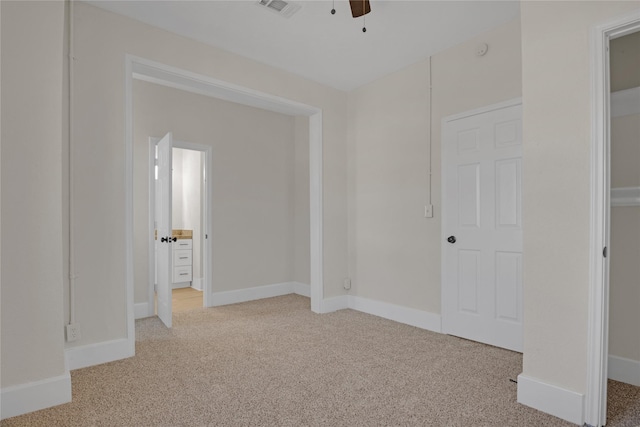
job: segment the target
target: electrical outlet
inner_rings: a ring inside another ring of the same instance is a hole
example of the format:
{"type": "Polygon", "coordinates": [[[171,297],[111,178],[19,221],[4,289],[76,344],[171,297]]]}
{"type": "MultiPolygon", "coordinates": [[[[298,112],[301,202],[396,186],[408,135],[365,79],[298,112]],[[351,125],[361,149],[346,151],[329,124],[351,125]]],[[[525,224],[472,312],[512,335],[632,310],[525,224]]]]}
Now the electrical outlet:
{"type": "Polygon", "coordinates": [[[350,290],[351,288],[351,279],[349,278],[345,278],[343,281],[343,286],[345,290],[350,290]]]}
{"type": "Polygon", "coordinates": [[[81,337],[79,324],[75,323],[76,324],[72,324],[66,325],[66,338],[67,342],[72,342],[80,339],[81,337]]]}

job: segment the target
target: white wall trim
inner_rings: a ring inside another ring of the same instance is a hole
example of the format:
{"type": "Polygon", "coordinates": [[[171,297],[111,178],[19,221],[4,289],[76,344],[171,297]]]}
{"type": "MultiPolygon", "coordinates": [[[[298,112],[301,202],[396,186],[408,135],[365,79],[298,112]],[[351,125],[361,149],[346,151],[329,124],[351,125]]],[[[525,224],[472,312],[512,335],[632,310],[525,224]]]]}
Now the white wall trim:
{"type": "Polygon", "coordinates": [[[610,185],[609,181],[610,163],[609,153],[610,145],[610,96],[608,50],[609,40],[640,30],[640,8],[605,23],[594,26],[590,29],[591,109],[591,202],[589,296],[587,334],[587,384],[584,408],[584,421],[589,425],[598,427],[606,424],[607,374],[608,365],[609,279],[609,259],[603,257],[603,248],[609,245],[609,235],[610,185]]]}
{"type": "MultiPolygon", "coordinates": [[[[307,297],[310,297],[310,285],[297,282],[286,282],[284,283],[267,285],[231,291],[218,292],[211,295],[212,299],[215,303],[211,307],[237,303],[290,294],[295,294],[307,297]]],[[[149,317],[149,303],[135,303],[135,318],[137,319],[149,317]]],[[[193,286],[195,289],[198,282],[202,283],[203,278],[193,280],[193,286]]]]}
{"type": "Polygon", "coordinates": [[[310,297],[310,285],[299,282],[292,282],[293,292],[294,293],[301,296],[310,297]]]}
{"type": "Polygon", "coordinates": [[[124,110],[125,112],[125,180],[124,184],[125,204],[124,221],[125,219],[124,235],[125,251],[124,255],[125,259],[125,267],[126,317],[127,323],[126,328],[126,339],[128,343],[130,353],[135,354],[135,317],[134,300],[135,296],[134,281],[134,229],[133,225],[134,221],[133,204],[134,206],[133,185],[133,87],[132,75],[134,66],[134,62],[128,58],[125,58],[125,100],[124,110]]]}
{"type": "Polygon", "coordinates": [[[622,382],[636,386],[640,386],[640,361],[609,355],[608,360],[608,375],[610,379],[622,382]]]}
{"type": "Polygon", "coordinates": [[[510,100],[488,105],[475,109],[452,115],[443,118],[442,120],[443,124],[446,123],[477,115],[498,110],[515,106],[522,104],[522,98],[515,98],[510,100]]]}
{"type": "Polygon", "coordinates": [[[637,114],[640,114],[640,87],[636,87],[611,93],[611,118],[637,114]]]}
{"type": "Polygon", "coordinates": [[[283,282],[285,283],[272,284],[229,291],[216,292],[211,295],[211,303],[210,307],[214,307],[245,302],[274,297],[286,295],[294,293],[294,282],[283,282]]]}
{"type": "Polygon", "coordinates": [[[73,370],[105,363],[134,356],[135,352],[131,351],[128,339],[124,338],[115,340],[97,343],[76,347],[69,348],[65,349],[65,357],[68,369],[73,370]]]}
{"type": "Polygon", "coordinates": [[[332,298],[323,299],[319,313],[325,314],[349,308],[349,295],[342,295],[344,296],[330,297],[332,298]]]}
{"type": "Polygon", "coordinates": [[[310,288],[311,310],[317,313],[321,312],[324,295],[324,255],[323,178],[323,114],[320,109],[314,114],[309,117],[309,164],[310,224],[309,228],[310,238],[310,288]]]}
{"type": "Polygon", "coordinates": [[[619,187],[617,188],[612,188],[610,196],[611,206],[625,206],[629,207],[634,206],[640,206],[640,187],[619,187]]]}
{"type": "Polygon", "coordinates": [[[517,401],[522,404],[544,412],[573,423],[583,425],[584,421],[583,413],[584,399],[584,395],[576,392],[552,385],[528,376],[522,374],[518,376],[517,401]]]}
{"type": "Polygon", "coordinates": [[[374,315],[386,319],[439,333],[442,332],[440,315],[420,310],[365,298],[351,295],[343,295],[322,300],[322,313],[328,313],[345,309],[350,309],[374,315]]]}
{"type": "Polygon", "coordinates": [[[411,308],[378,301],[356,296],[349,296],[349,308],[401,323],[436,332],[441,333],[441,316],[437,314],[411,308]]]}
{"type": "Polygon", "coordinates": [[[16,416],[62,404],[67,403],[71,401],[71,379],[68,371],[62,375],[28,383],[2,388],[0,392],[0,419],[5,419],[16,416]]]}
{"type": "Polygon", "coordinates": [[[135,319],[139,319],[148,317],[150,316],[149,311],[149,305],[148,301],[143,303],[136,303],[134,306],[135,319]]]}

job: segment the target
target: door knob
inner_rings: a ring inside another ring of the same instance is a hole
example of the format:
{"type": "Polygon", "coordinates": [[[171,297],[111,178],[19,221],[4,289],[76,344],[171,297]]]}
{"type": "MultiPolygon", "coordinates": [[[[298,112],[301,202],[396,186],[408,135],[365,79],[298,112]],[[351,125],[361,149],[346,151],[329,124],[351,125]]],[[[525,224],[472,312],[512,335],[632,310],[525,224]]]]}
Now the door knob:
{"type": "Polygon", "coordinates": [[[168,237],[162,237],[161,240],[161,242],[168,242],[168,237]]]}
{"type": "Polygon", "coordinates": [[[174,242],[178,241],[177,240],[177,237],[174,237],[170,239],[174,242]]]}
{"type": "Polygon", "coordinates": [[[454,244],[456,241],[456,237],[454,236],[449,236],[447,239],[448,242],[452,244],[454,244]]]}

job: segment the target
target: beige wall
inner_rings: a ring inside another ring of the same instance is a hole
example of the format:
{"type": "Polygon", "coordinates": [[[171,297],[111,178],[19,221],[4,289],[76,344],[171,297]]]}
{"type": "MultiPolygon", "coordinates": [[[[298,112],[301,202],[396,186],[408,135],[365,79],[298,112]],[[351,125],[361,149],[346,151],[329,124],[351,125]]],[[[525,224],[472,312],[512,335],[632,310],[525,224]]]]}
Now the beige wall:
{"type": "Polygon", "coordinates": [[[328,297],[344,294],[340,284],[347,273],[346,168],[346,94],[216,48],[199,43],[78,2],[75,9],[76,45],[76,147],[74,159],[77,166],[76,211],[78,290],[77,295],[78,319],[83,331],[79,345],[116,339],[126,336],[124,239],[114,237],[122,234],[125,225],[124,160],[124,62],[126,53],[135,55],[239,85],[318,107],[323,110],[324,214],[324,295],[328,297]]]}
{"type": "Polygon", "coordinates": [[[431,131],[429,127],[429,61],[425,60],[355,90],[349,95],[349,207],[350,271],[353,281],[352,293],[359,296],[440,314],[441,213],[440,208],[440,132],[442,118],[450,115],[521,96],[521,85],[519,21],[515,20],[432,57],[433,114],[431,131]],[[431,159],[433,168],[432,195],[434,218],[424,218],[424,206],[429,201],[429,145],[430,131],[432,135],[431,159]],[[474,50],[479,42],[486,42],[490,49],[484,57],[477,57],[474,50]]]}
{"type": "MultiPolygon", "coordinates": [[[[210,179],[213,186],[212,233],[213,254],[212,291],[217,292],[292,281],[293,277],[294,201],[293,191],[295,118],[288,116],[140,81],[134,81],[135,189],[134,198],[136,249],[136,302],[146,302],[148,285],[148,249],[148,136],[161,136],[171,131],[175,140],[212,146],[213,160],[210,179]]],[[[177,176],[183,171],[188,151],[174,150],[174,187],[184,184],[177,176]]],[[[182,202],[174,211],[174,227],[192,227],[182,202]]],[[[185,191],[177,191],[175,195],[183,202],[189,197],[185,191]]],[[[304,202],[309,203],[308,195],[304,202]]]]}
{"type": "Polygon", "coordinates": [[[580,393],[586,392],[587,364],[587,319],[588,315],[590,206],[590,62],[589,36],[591,27],[639,7],[639,2],[522,2],[521,7],[523,84],[524,184],[524,362],[523,371],[527,376],[580,393]]]}
{"type": "Polygon", "coordinates": [[[62,222],[62,135],[63,113],[62,108],[64,4],[60,2],[11,2],[1,1],[1,92],[1,141],[2,256],[1,265],[1,312],[2,316],[0,381],[3,388],[58,376],[65,372],[63,348],[64,338],[63,319],[62,222]]]}

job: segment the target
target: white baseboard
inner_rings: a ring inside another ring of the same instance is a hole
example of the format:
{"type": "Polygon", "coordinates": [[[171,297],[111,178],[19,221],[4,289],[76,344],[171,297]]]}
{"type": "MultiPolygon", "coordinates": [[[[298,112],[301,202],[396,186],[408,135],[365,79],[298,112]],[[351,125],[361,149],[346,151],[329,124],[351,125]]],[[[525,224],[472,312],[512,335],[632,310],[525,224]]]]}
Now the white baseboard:
{"type": "Polygon", "coordinates": [[[636,386],[640,386],[640,361],[633,360],[615,356],[609,354],[608,361],[608,377],[614,380],[630,384],[636,386]]]}
{"type": "Polygon", "coordinates": [[[131,347],[128,338],[121,339],[103,342],[65,349],[65,356],[68,369],[73,370],[105,363],[134,356],[135,352],[131,347]]]}
{"type": "Polygon", "coordinates": [[[137,319],[143,318],[150,317],[149,310],[149,303],[145,302],[146,303],[138,303],[134,304],[134,318],[137,319]]]}
{"type": "Polygon", "coordinates": [[[561,388],[521,374],[518,376],[517,401],[522,404],[555,416],[578,425],[584,425],[584,395],[576,392],[561,388]]]}
{"type": "Polygon", "coordinates": [[[199,291],[203,291],[203,278],[193,278],[191,285],[191,287],[199,291]]]}
{"type": "Polygon", "coordinates": [[[51,407],[62,404],[67,403],[71,401],[71,379],[68,371],[62,375],[38,381],[2,388],[0,392],[0,419],[4,419],[51,407]]]}
{"type": "Polygon", "coordinates": [[[310,298],[310,285],[299,282],[292,282],[293,289],[293,293],[310,298]]]}
{"type": "Polygon", "coordinates": [[[340,296],[328,298],[322,300],[320,306],[320,313],[324,314],[341,310],[349,308],[349,295],[344,295],[340,296]]]}
{"type": "Polygon", "coordinates": [[[350,295],[346,295],[329,298],[323,300],[321,306],[321,313],[328,313],[348,308],[358,311],[367,313],[390,320],[428,330],[440,333],[442,332],[441,323],[441,316],[437,314],[392,304],[350,295]]]}
{"type": "Polygon", "coordinates": [[[294,287],[293,282],[286,282],[284,283],[274,284],[236,290],[219,292],[212,293],[210,299],[211,307],[213,307],[251,301],[261,299],[281,296],[294,293],[294,287]]]}
{"type": "Polygon", "coordinates": [[[349,308],[401,323],[436,332],[441,333],[441,316],[429,312],[406,307],[355,296],[349,296],[349,308]]]}
{"type": "Polygon", "coordinates": [[[172,289],[178,289],[187,288],[191,287],[191,282],[181,282],[179,283],[172,283],[172,289]]]}

